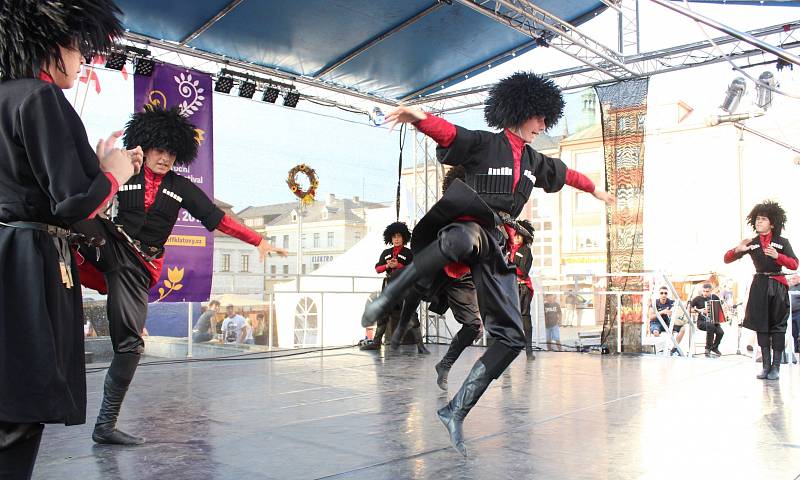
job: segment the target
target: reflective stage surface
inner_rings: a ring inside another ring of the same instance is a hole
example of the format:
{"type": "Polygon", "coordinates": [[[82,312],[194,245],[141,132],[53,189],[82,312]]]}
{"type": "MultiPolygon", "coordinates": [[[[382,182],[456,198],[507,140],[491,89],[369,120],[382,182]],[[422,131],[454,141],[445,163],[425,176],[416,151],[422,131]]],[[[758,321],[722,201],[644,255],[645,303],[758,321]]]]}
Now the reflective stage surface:
{"type": "MultiPolygon", "coordinates": [[[[88,374],[89,424],[75,427],[47,425],[34,477],[38,479],[402,479],[410,478],[455,479],[622,479],[645,478],[795,479],[800,473],[800,366],[784,364],[779,382],[756,381],[757,366],[749,357],[729,356],[717,359],[589,355],[572,353],[539,353],[532,363],[522,354],[505,374],[491,385],[465,422],[469,458],[465,459],[449,446],[448,438],[434,411],[448,398],[435,384],[434,366],[446,347],[431,346],[432,356],[418,356],[410,345],[398,351],[378,354],[348,349],[275,358],[140,366],[124,405],[120,423],[121,429],[147,437],[148,444],[137,447],[95,446],[90,438],[101,395],[104,372],[88,374]]],[[[483,348],[469,348],[450,373],[451,394],[455,392],[483,348]]]]}

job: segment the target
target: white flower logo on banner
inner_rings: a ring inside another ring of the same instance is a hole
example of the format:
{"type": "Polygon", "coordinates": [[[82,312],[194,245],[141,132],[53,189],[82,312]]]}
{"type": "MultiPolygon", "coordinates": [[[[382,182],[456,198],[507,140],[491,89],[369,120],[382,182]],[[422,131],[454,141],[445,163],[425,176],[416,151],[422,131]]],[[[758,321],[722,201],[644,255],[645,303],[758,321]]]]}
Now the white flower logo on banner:
{"type": "Polygon", "coordinates": [[[189,117],[198,111],[203,104],[205,98],[202,94],[205,90],[199,86],[199,80],[193,80],[192,74],[179,73],[181,75],[173,77],[178,86],[178,90],[181,96],[185,99],[179,104],[181,116],[189,117]]]}

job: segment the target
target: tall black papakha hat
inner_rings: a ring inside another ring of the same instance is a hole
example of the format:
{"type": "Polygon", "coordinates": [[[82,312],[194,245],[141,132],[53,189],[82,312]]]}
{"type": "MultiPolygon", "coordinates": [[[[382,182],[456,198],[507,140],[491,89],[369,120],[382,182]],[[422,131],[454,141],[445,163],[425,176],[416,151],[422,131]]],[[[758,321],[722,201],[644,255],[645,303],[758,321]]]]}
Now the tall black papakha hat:
{"type": "Polygon", "coordinates": [[[403,245],[407,244],[411,238],[411,233],[406,223],[397,221],[392,223],[387,226],[383,233],[384,242],[387,244],[392,244],[392,236],[396,233],[400,233],[403,238],[403,245]]]}
{"type": "Polygon", "coordinates": [[[59,47],[76,47],[86,57],[108,53],[116,40],[124,32],[118,17],[122,12],[111,0],[0,0],[0,81],[25,78],[36,78],[43,67],[49,64],[65,71],[59,47]]]}
{"type": "Polygon", "coordinates": [[[529,220],[523,219],[516,222],[522,229],[516,229],[516,233],[523,237],[523,240],[525,244],[529,245],[533,242],[535,229],[529,220]]]}
{"type": "Polygon", "coordinates": [[[756,217],[761,216],[769,218],[770,222],[773,227],[773,235],[780,236],[787,220],[786,212],[778,203],[770,200],[765,200],[765,201],[754,206],[750,213],[747,216],[747,221],[754,230],[755,230],[756,217]]]}
{"type": "Polygon", "coordinates": [[[535,116],[544,116],[546,128],[549,129],[557,123],[563,113],[564,103],[560,90],[553,81],[542,76],[529,72],[518,72],[501,80],[490,89],[488,97],[485,103],[484,116],[488,125],[497,129],[513,128],[518,127],[535,116]]]}
{"type": "Polygon", "coordinates": [[[197,155],[198,145],[195,126],[179,113],[178,106],[167,110],[160,107],[148,104],[143,110],[134,114],[126,125],[125,133],[123,138],[125,147],[129,150],[140,145],[145,152],[151,148],[163,149],[176,155],[175,165],[190,165],[197,155]]]}

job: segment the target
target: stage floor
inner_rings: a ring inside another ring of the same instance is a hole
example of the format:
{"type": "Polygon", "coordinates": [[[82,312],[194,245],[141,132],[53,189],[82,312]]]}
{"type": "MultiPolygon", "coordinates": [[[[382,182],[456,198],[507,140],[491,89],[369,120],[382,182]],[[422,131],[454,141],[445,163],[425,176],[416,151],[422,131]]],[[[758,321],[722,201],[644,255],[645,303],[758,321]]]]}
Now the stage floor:
{"type": "MultiPolygon", "coordinates": [[[[315,479],[320,478],[375,479],[544,479],[723,478],[796,479],[800,473],[800,367],[783,365],[780,382],[756,381],[757,366],[749,358],[738,356],[687,359],[649,356],[605,356],[571,353],[539,353],[532,363],[521,354],[506,373],[492,384],[465,422],[469,458],[464,459],[452,447],[434,412],[448,398],[435,384],[434,366],[446,347],[431,346],[432,356],[418,356],[409,345],[396,352],[377,355],[351,348],[277,358],[140,366],[122,411],[121,428],[147,437],[148,444],[137,447],[95,446],[89,436],[99,404],[104,373],[88,373],[89,423],[77,427],[47,426],[34,475],[35,479],[315,479]]],[[[483,349],[469,348],[450,373],[451,392],[455,391],[483,349]]]]}

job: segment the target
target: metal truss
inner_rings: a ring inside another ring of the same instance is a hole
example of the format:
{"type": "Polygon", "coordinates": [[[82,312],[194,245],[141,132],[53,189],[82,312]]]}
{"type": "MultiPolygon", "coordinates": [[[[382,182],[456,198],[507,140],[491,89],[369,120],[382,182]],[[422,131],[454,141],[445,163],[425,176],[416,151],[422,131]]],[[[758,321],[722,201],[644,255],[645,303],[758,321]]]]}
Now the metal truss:
{"type": "MultiPolygon", "coordinates": [[[[618,51],[625,55],[640,54],[639,19],[639,0],[617,0],[615,6],[618,12],[618,51]]],[[[611,0],[601,0],[605,3],[611,0]]]]}
{"type": "Polygon", "coordinates": [[[553,48],[583,63],[608,79],[620,80],[636,74],[623,63],[622,54],[583,33],[572,24],[550,13],[528,0],[456,0],[461,4],[495,20],[537,40],[541,46],[553,48]]]}
{"type": "Polygon", "coordinates": [[[414,156],[412,193],[414,200],[414,207],[411,213],[413,225],[422,218],[439,198],[439,188],[444,174],[442,165],[436,160],[435,151],[436,146],[432,140],[414,128],[414,156]]]}
{"type": "MultiPolygon", "coordinates": [[[[772,57],[759,48],[752,47],[751,42],[730,36],[712,38],[713,43],[707,40],[624,57],[627,66],[638,73],[628,78],[647,76],[717,63],[730,59],[746,64],[751,57],[758,57],[759,61],[766,55],[772,57]]],[[[474,107],[482,104],[491,85],[484,85],[467,89],[432,95],[409,103],[413,105],[422,105],[431,111],[444,112],[474,107]]],[[[588,66],[580,66],[551,72],[544,74],[551,78],[565,91],[580,89],[608,82],[608,77],[588,66]]],[[[784,51],[800,47],[800,20],[749,31],[747,35],[757,38],[763,42],[779,46],[784,51]]]]}

